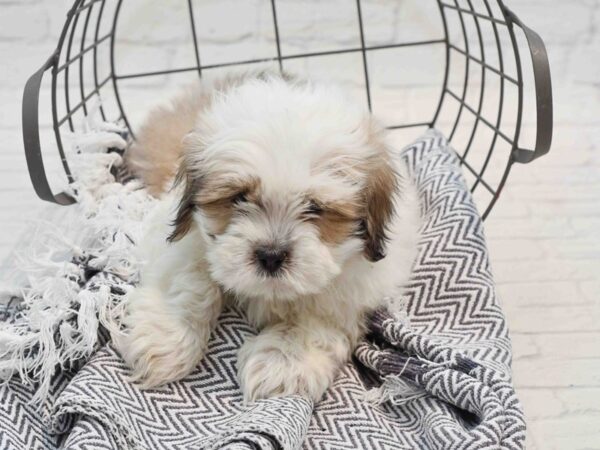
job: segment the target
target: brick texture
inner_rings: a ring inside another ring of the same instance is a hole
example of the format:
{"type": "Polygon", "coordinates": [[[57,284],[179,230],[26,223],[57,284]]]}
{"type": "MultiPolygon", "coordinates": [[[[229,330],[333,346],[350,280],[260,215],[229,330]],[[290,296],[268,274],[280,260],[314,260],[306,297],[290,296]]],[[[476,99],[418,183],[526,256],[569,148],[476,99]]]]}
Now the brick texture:
{"type": "MultiPolygon", "coordinates": [[[[513,337],[515,382],[528,416],[528,449],[600,449],[600,196],[600,0],[506,0],[506,4],[543,37],[548,47],[553,75],[555,110],[555,133],[552,153],[530,165],[515,167],[502,198],[486,224],[492,264],[513,337]]],[[[27,222],[35,219],[45,208],[31,190],[23,154],[20,124],[21,93],[26,80],[47,58],[55,47],[69,2],[53,0],[0,0],[0,256],[6,256],[27,222]]],[[[181,68],[194,63],[186,1],[177,0],[168,9],[160,2],[125,2],[119,24],[117,66],[120,73],[166,68],[181,68]]],[[[201,54],[205,65],[239,59],[275,56],[270,4],[267,0],[206,0],[198,3],[196,15],[201,54]],[[231,12],[225,20],[222,7],[231,12]]],[[[434,47],[430,51],[388,50],[371,55],[374,107],[385,121],[428,119],[444,73],[434,47]]],[[[352,1],[278,0],[283,53],[349,48],[360,44],[352,1]]],[[[410,39],[435,39],[442,36],[436,2],[412,2],[405,0],[363,0],[366,44],[379,45],[410,39]]],[[[308,72],[317,77],[333,76],[364,97],[361,56],[346,55],[285,63],[291,71],[308,72]]],[[[147,93],[164,94],[188,76],[138,79],[126,85],[133,105],[137,105],[136,121],[153,99],[147,93]]],[[[534,117],[526,116],[524,136],[535,136],[534,117]]],[[[50,147],[49,117],[43,116],[40,122],[50,147]]],[[[42,101],[49,100],[48,88],[42,90],[42,101]]],[[[506,124],[514,123],[514,114],[507,113],[506,124]]],[[[406,142],[404,135],[399,135],[398,142],[406,142]]]]}

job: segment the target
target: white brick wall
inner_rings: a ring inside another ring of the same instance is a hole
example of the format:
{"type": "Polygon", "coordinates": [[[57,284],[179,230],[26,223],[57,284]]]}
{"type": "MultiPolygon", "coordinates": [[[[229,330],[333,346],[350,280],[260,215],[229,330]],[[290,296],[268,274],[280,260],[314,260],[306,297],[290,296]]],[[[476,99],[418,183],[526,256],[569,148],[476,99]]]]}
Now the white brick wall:
{"type": "MultiPolygon", "coordinates": [[[[515,351],[515,379],[529,419],[529,448],[552,449],[600,449],[600,220],[600,0],[506,0],[507,5],[543,37],[548,46],[553,75],[555,107],[555,137],[552,153],[531,165],[515,167],[502,198],[486,225],[493,267],[511,329],[515,351]]],[[[25,79],[43,63],[56,45],[69,0],[0,0],[0,256],[6,255],[27,221],[36,217],[44,207],[31,190],[23,155],[20,132],[20,98],[25,79]]],[[[172,0],[168,9],[163,2],[125,1],[121,25],[121,42],[118,69],[142,71],[162,63],[161,68],[188,65],[192,59],[185,1],[172,0]]],[[[269,1],[201,0],[197,15],[203,63],[211,63],[246,57],[273,56],[273,37],[269,1]],[[224,20],[216,6],[225,2],[231,16],[224,20]]],[[[341,47],[357,44],[353,0],[278,0],[285,53],[341,47]],[[326,19],[331,23],[326,27],[313,25],[326,19]]],[[[401,118],[417,119],[421,109],[417,105],[437,98],[430,88],[439,75],[429,53],[413,52],[411,61],[424,65],[411,76],[405,63],[408,53],[393,51],[373,57],[373,98],[385,117],[402,114],[401,118]],[[409,90],[399,89],[401,80],[411,85],[409,90]]],[[[367,22],[366,37],[369,44],[381,44],[406,39],[438,38],[439,23],[434,3],[411,0],[363,0],[363,11],[367,22]]],[[[362,84],[362,71],[353,55],[312,62],[290,62],[288,67],[327,77],[332,71],[351,87],[362,84]]],[[[143,111],[148,103],[148,87],[155,92],[167,91],[179,78],[159,77],[130,83],[131,103],[143,111]]],[[[533,129],[529,126],[524,133],[531,135],[533,129]]]]}

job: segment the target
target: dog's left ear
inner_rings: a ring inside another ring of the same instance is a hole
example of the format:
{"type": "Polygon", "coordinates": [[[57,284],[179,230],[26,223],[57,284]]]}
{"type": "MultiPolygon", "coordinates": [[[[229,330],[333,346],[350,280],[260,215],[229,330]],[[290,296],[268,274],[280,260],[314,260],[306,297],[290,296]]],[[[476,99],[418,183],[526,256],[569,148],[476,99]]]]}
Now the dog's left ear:
{"type": "Polygon", "coordinates": [[[179,167],[172,189],[180,189],[182,193],[177,209],[176,215],[171,225],[174,227],[172,233],[168,236],[167,241],[171,243],[178,241],[184,237],[188,233],[192,226],[193,222],[193,215],[196,205],[194,200],[198,190],[199,180],[196,179],[189,173],[185,159],[179,167]]]}
{"type": "Polygon", "coordinates": [[[365,214],[363,221],[363,228],[365,243],[364,253],[367,259],[373,262],[378,261],[385,257],[385,248],[388,240],[387,229],[394,213],[394,199],[397,188],[397,174],[393,167],[388,152],[382,150],[378,155],[373,157],[369,164],[366,184],[364,192],[365,214]]]}

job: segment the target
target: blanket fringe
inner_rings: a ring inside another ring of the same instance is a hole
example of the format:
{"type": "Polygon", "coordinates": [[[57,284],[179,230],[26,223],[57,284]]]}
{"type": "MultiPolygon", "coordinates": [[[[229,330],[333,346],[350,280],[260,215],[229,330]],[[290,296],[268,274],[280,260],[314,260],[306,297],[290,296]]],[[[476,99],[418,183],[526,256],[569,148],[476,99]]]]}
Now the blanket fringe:
{"type": "Polygon", "coordinates": [[[378,405],[388,403],[397,406],[402,405],[417,399],[423,398],[428,396],[427,392],[413,383],[404,379],[399,375],[391,375],[386,377],[380,387],[371,389],[365,392],[364,398],[367,402],[378,405]]]}
{"type": "Polygon", "coordinates": [[[37,388],[32,402],[40,406],[50,395],[52,379],[57,370],[72,367],[80,361],[88,358],[97,349],[99,326],[115,334],[121,329],[125,293],[113,293],[108,285],[86,286],[84,268],[78,262],[85,259],[86,268],[111,274],[128,283],[136,282],[140,264],[133,251],[134,243],[141,234],[142,220],[155,202],[135,180],[124,185],[116,181],[110,170],[122,164],[121,155],[117,152],[106,153],[108,149],[124,149],[127,143],[118,133],[123,131],[113,124],[99,123],[88,120],[82,132],[73,134],[70,160],[75,180],[68,189],[77,199],[77,205],[57,210],[54,206],[49,215],[55,220],[39,220],[27,235],[28,245],[24,248],[14,252],[14,268],[0,285],[0,305],[5,304],[4,319],[0,324],[0,378],[7,382],[14,376],[19,376],[22,382],[37,388]]]}

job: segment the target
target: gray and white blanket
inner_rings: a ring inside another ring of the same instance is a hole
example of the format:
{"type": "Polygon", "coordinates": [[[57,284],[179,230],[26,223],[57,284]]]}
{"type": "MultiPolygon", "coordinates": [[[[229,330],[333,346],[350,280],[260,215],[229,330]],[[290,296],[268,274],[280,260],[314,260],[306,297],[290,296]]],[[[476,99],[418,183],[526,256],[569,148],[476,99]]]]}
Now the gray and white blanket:
{"type": "MultiPolygon", "coordinates": [[[[44,351],[48,355],[59,355],[47,363],[39,359],[28,369],[7,371],[12,378],[0,388],[0,449],[8,449],[252,449],[524,449],[525,421],[511,382],[511,349],[506,323],[495,292],[480,217],[462,177],[458,158],[441,135],[433,130],[402,152],[419,190],[425,218],[417,258],[409,285],[399,307],[376,311],[370,318],[370,332],[318,405],[302,397],[277,398],[244,406],[236,376],[236,353],[244,338],[255,333],[238,310],[225,310],[212,337],[208,353],[194,373],[183,380],[154,390],[141,390],[128,381],[128,371],[110,342],[106,330],[128,288],[135,282],[135,271],[126,264],[111,262],[111,257],[135,242],[135,228],[120,232],[100,227],[101,240],[71,256],[68,272],[74,291],[59,320],[46,324],[45,345],[39,345],[40,329],[31,332],[31,317],[20,334],[33,340],[22,357],[26,361],[44,351]],[[82,299],[94,303],[95,323],[82,313],[82,299]],[[38,374],[46,374],[41,396],[38,374]]],[[[0,369],[5,370],[8,360],[14,361],[17,343],[8,352],[6,333],[13,333],[33,306],[13,291],[13,302],[3,311],[4,327],[0,328],[0,369]]],[[[120,194],[114,185],[102,199],[120,194]]],[[[129,195],[139,191],[129,187],[129,195]]]]}

